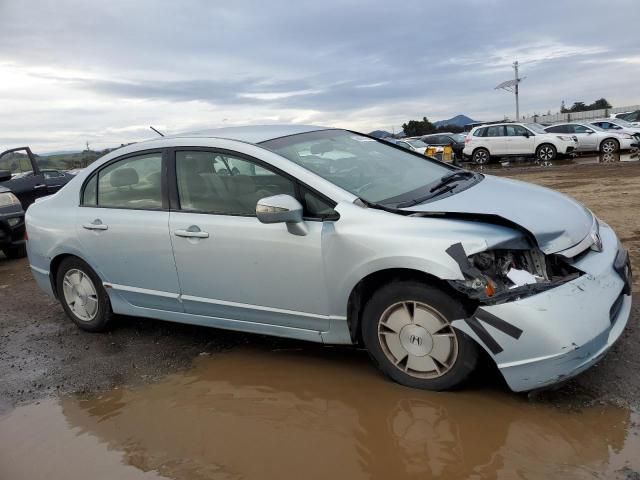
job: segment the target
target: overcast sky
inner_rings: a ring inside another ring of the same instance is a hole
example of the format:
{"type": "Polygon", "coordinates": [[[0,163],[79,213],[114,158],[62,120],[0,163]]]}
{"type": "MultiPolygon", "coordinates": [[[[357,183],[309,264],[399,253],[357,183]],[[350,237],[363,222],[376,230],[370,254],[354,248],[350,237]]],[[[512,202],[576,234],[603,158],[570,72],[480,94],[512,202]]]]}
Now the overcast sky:
{"type": "Polygon", "coordinates": [[[590,102],[604,96],[615,106],[640,103],[640,0],[519,1],[515,0],[421,1],[385,2],[336,0],[296,1],[115,0],[0,0],[0,147],[31,145],[36,152],[82,148],[87,140],[94,149],[152,137],[148,125],[172,132],[239,124],[306,123],[348,127],[364,131],[398,128],[405,121],[425,116],[434,121],[463,113],[475,119],[494,119],[513,114],[513,96],[493,88],[513,75],[511,64],[517,58],[522,64],[521,113],[558,111],[561,100],[590,102]]]}

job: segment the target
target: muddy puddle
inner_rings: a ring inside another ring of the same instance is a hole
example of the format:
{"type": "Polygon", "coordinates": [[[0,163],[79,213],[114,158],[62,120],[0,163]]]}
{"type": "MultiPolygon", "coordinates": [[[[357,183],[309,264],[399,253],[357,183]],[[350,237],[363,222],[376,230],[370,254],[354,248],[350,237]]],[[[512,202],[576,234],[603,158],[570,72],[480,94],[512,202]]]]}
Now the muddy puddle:
{"type": "Polygon", "coordinates": [[[577,411],[533,403],[522,397],[498,390],[431,393],[402,388],[381,378],[361,353],[321,348],[298,350],[268,351],[244,349],[197,359],[192,370],[168,376],[160,382],[133,389],[121,388],[95,395],[52,399],[14,409],[0,416],[0,479],[66,479],[277,479],[528,478],[631,478],[640,468],[640,416],[623,409],[600,406],[577,411]]]}

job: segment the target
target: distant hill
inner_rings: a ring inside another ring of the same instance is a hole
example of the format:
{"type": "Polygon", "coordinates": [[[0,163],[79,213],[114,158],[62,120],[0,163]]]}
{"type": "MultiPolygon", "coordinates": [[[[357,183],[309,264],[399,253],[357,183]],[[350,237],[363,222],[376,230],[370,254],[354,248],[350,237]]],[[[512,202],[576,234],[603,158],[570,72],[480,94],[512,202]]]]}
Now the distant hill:
{"type": "Polygon", "coordinates": [[[434,127],[439,127],[449,125],[454,125],[460,127],[464,127],[466,124],[478,122],[468,117],[460,114],[450,119],[433,122],[434,127]]]}
{"type": "Polygon", "coordinates": [[[47,157],[45,156],[60,155],[67,155],[76,154],[82,152],[79,150],[70,150],[66,151],[56,151],[52,152],[40,153],[37,155],[47,157]]]}
{"type": "Polygon", "coordinates": [[[378,138],[384,138],[391,137],[394,135],[393,134],[387,131],[381,130],[375,130],[371,132],[368,135],[378,138]]]}

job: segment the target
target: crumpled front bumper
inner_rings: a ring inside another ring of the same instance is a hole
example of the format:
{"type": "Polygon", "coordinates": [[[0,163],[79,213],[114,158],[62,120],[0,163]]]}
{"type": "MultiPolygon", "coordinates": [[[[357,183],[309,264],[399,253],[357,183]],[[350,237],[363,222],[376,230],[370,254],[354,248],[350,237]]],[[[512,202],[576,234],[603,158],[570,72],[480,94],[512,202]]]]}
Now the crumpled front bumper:
{"type": "Polygon", "coordinates": [[[576,375],[597,362],[620,337],[629,319],[631,308],[630,273],[627,281],[623,280],[624,266],[613,264],[623,258],[627,260],[626,252],[619,256],[620,245],[614,232],[605,224],[601,224],[600,233],[604,247],[601,252],[590,251],[572,265],[586,273],[574,280],[547,291],[519,300],[496,305],[480,307],[471,319],[456,320],[451,324],[473,338],[491,355],[511,389],[515,391],[533,390],[551,385],[576,375]]]}

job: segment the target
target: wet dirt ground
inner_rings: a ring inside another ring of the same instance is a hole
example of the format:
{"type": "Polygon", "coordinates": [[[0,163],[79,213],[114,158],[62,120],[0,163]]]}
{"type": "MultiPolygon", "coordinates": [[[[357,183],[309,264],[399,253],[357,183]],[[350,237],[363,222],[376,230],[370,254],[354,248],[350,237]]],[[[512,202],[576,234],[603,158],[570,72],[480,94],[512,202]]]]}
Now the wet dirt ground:
{"type": "MultiPolygon", "coordinates": [[[[361,350],[311,345],[299,342],[149,320],[122,318],[108,335],[79,332],[66,318],[60,306],[36,289],[25,260],[9,261],[0,255],[0,479],[149,478],[193,479],[270,478],[640,478],[640,347],[638,327],[640,304],[634,303],[631,322],[622,339],[598,365],[556,390],[528,396],[509,392],[493,370],[485,367],[463,391],[437,394],[406,389],[382,379],[361,350]]],[[[489,167],[486,173],[503,175],[555,188],[578,198],[615,229],[631,253],[635,271],[640,272],[640,161],[601,162],[597,158],[545,166],[523,162],[489,167]]],[[[640,291],[639,275],[634,284],[636,296],[640,291]]]]}

